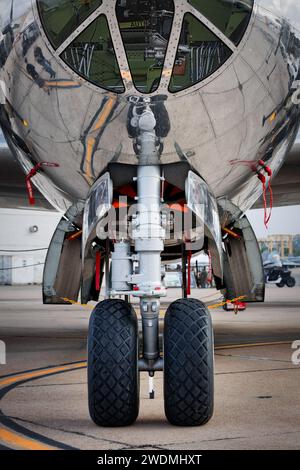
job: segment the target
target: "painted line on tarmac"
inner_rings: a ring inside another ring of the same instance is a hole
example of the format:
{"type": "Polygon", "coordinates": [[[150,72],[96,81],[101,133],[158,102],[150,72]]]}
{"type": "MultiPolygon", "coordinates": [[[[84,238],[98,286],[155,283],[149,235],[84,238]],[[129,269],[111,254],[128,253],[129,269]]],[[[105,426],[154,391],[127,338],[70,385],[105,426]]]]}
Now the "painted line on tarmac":
{"type": "MultiPolygon", "coordinates": [[[[0,446],[12,446],[12,448],[16,448],[24,450],[37,450],[41,451],[62,450],[75,450],[75,448],[54,440],[32,431],[17,423],[12,419],[6,416],[0,411],[0,446]]],[[[86,368],[87,361],[78,362],[65,364],[21,372],[5,376],[0,379],[0,399],[4,397],[7,393],[22,384],[35,380],[86,368]]],[[[236,349],[240,348],[257,347],[291,344],[292,340],[288,341],[267,342],[253,343],[247,343],[227,345],[220,345],[215,347],[215,350],[236,349]]]]}
{"type": "Polygon", "coordinates": [[[20,373],[16,375],[5,378],[0,380],[0,387],[5,387],[14,383],[17,382],[27,381],[30,380],[45,376],[45,374],[51,375],[60,373],[65,372],[71,370],[75,370],[84,367],[85,362],[81,362],[76,364],[54,367],[31,372],[24,373],[20,373]]]}
{"type": "Polygon", "coordinates": [[[253,347],[273,346],[280,345],[285,345],[292,344],[294,340],[288,340],[290,341],[286,341],[266,342],[250,343],[246,343],[227,345],[223,345],[217,346],[216,345],[215,350],[230,349],[235,349],[253,347]]]}
{"type": "MultiPolygon", "coordinates": [[[[13,420],[6,416],[0,411],[0,444],[24,450],[38,450],[42,451],[59,450],[75,450],[75,448],[73,447],[54,440],[34,432],[18,424],[13,420]]],[[[8,393],[19,385],[38,379],[86,368],[87,364],[85,360],[80,362],[72,363],[55,366],[51,366],[47,368],[33,370],[19,373],[0,378],[0,400],[8,393]]]]}
{"type": "Polygon", "coordinates": [[[30,450],[45,451],[53,450],[57,450],[57,448],[48,446],[41,443],[32,439],[24,437],[17,433],[11,431],[3,427],[0,427],[0,440],[7,445],[11,445],[15,448],[30,450]]]}

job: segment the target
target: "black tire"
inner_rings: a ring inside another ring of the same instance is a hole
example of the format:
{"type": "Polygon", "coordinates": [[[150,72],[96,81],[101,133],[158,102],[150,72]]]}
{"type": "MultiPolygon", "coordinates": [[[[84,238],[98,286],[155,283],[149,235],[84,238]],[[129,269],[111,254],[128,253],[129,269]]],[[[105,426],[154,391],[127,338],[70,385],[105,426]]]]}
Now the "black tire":
{"type": "Polygon", "coordinates": [[[277,287],[280,288],[284,288],[285,287],[285,283],[286,282],[282,281],[281,282],[276,284],[277,287]]]}
{"type": "Polygon", "coordinates": [[[195,299],[181,299],[171,304],[166,312],[164,332],[164,388],[165,414],[171,424],[181,426],[198,426],[207,423],[213,415],[214,399],[214,348],[212,324],[210,313],[203,303],[195,299]]]}
{"type": "Polygon", "coordinates": [[[287,287],[292,288],[294,288],[296,286],[296,282],[295,278],[291,277],[289,277],[286,279],[286,283],[287,287]]]}
{"type": "Polygon", "coordinates": [[[136,314],[128,303],[122,300],[106,300],[98,304],[92,313],[89,326],[88,343],[88,395],[90,416],[97,425],[110,427],[130,425],[134,423],[139,413],[139,384],[138,361],[138,326],[136,314]]]}

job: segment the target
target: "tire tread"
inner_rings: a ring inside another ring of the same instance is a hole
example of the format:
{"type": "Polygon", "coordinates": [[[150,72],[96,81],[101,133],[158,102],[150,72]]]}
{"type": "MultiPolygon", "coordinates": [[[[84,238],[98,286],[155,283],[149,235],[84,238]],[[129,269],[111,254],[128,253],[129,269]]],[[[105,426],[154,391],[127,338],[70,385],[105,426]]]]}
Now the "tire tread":
{"type": "Polygon", "coordinates": [[[91,417],[96,424],[102,426],[126,426],[131,424],[136,420],[139,410],[139,385],[137,365],[138,351],[137,339],[138,335],[138,327],[136,314],[127,302],[115,298],[114,300],[106,300],[98,304],[92,313],[89,326],[88,349],[88,383],[89,409],[91,417]]]}
{"type": "Polygon", "coordinates": [[[165,412],[167,417],[171,424],[182,426],[196,426],[204,424],[213,416],[213,395],[214,391],[213,378],[213,344],[212,327],[210,314],[205,305],[197,299],[181,299],[171,304],[167,311],[165,319],[164,352],[165,363],[164,378],[165,412]]]}

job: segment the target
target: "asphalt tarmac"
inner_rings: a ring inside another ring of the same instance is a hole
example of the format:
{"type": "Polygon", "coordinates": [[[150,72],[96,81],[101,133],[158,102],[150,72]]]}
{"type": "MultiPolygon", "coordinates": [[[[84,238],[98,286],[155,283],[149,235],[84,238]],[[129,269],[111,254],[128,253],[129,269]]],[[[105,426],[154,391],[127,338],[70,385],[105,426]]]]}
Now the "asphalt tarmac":
{"type": "MultiPolygon", "coordinates": [[[[136,424],[128,428],[99,428],[92,423],[89,417],[87,403],[86,354],[86,335],[91,307],[75,306],[42,306],[40,286],[29,287],[0,287],[0,340],[6,344],[6,365],[0,365],[0,391],[1,403],[0,426],[0,447],[18,449],[133,449],[203,450],[208,449],[300,449],[300,354],[292,346],[300,348],[300,287],[289,289],[268,288],[266,304],[249,305],[246,311],[235,315],[220,308],[211,310],[215,334],[215,411],[213,419],[203,427],[189,428],[179,428],[169,425],[164,415],[162,387],[162,373],[158,373],[155,378],[156,400],[148,400],[148,375],[141,373],[141,401],[140,414],[136,424]]],[[[210,306],[218,302],[219,295],[215,290],[194,290],[192,296],[202,298],[210,306]]],[[[175,290],[170,290],[171,298],[177,298],[181,294],[175,290]]]]}

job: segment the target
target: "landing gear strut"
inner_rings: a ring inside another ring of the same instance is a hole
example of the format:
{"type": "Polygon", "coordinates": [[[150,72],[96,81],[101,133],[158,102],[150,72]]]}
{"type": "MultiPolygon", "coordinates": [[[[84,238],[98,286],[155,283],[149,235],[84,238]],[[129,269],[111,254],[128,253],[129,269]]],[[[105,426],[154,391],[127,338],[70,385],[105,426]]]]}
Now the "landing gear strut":
{"type": "Polygon", "coordinates": [[[146,371],[149,375],[149,399],[155,396],[153,382],[154,372],[164,370],[164,387],[166,415],[171,424],[187,426],[203,424],[209,420],[213,411],[213,350],[212,327],[209,313],[205,306],[197,300],[185,299],[171,304],[166,314],[164,340],[164,359],[160,353],[159,332],[160,298],[167,294],[162,281],[161,254],[164,250],[167,223],[161,210],[163,180],[160,162],[161,143],[156,134],[156,120],[150,105],[152,101],[144,99],[142,103],[137,99],[131,123],[137,130],[134,147],[138,153],[139,164],[136,177],[137,189],[137,210],[132,219],[132,234],[130,239],[116,243],[111,259],[111,274],[109,296],[114,297],[122,295],[139,297],[140,303],[142,348],[139,348],[136,316],[129,304],[119,300],[107,300],[98,305],[92,315],[89,331],[89,350],[88,373],[89,402],[90,414],[96,424],[106,426],[122,426],[130,424],[137,418],[139,402],[138,395],[139,371],[146,371]],[[134,255],[130,252],[134,245],[134,255]]]}

